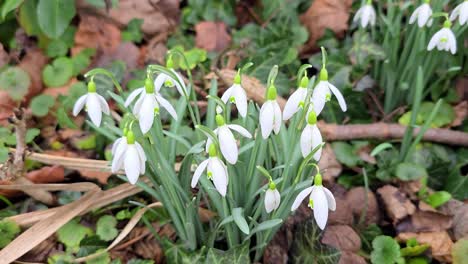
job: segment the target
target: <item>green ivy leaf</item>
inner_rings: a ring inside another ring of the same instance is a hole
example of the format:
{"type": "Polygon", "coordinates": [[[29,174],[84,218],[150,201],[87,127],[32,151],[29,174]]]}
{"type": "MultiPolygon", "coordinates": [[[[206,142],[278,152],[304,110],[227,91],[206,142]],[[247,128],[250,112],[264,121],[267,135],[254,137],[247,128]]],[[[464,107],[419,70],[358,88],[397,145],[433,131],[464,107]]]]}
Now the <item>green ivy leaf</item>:
{"type": "Polygon", "coordinates": [[[143,19],[139,19],[135,18],[131,20],[130,20],[126,28],[122,33],[122,40],[125,41],[131,42],[140,43],[143,38],[143,34],[141,31],[141,26],[143,23],[143,19]]]}
{"type": "Polygon", "coordinates": [[[96,228],[96,233],[102,240],[106,241],[110,241],[115,238],[118,234],[118,230],[116,229],[117,221],[113,216],[109,215],[104,215],[97,221],[96,228]]]}
{"type": "Polygon", "coordinates": [[[449,192],[443,191],[439,191],[429,195],[424,201],[433,207],[436,208],[444,204],[449,201],[452,197],[452,196],[449,192]]]}
{"type": "Polygon", "coordinates": [[[249,247],[245,245],[231,248],[227,251],[224,251],[213,248],[208,249],[208,250],[205,262],[207,264],[222,264],[226,263],[239,264],[246,264],[251,263],[249,255],[249,247]]]}
{"type": "Polygon", "coordinates": [[[80,53],[76,55],[72,58],[73,66],[73,75],[77,75],[84,71],[90,64],[91,62],[90,57],[85,54],[86,53],[81,52],[80,53]]]}
{"type": "Polygon", "coordinates": [[[32,129],[27,129],[25,137],[25,142],[28,144],[32,142],[33,142],[34,138],[38,136],[40,134],[40,130],[37,128],[30,128],[32,129]]]}
{"type": "Polygon", "coordinates": [[[10,67],[0,73],[0,89],[6,91],[10,95],[12,99],[18,101],[22,100],[27,93],[31,82],[28,74],[22,69],[18,67],[10,67]]]}
{"type": "Polygon", "coordinates": [[[3,248],[11,242],[20,231],[21,231],[19,226],[15,222],[10,220],[5,219],[0,221],[0,235],[1,233],[0,240],[0,248],[3,248]]]}
{"type": "Polygon", "coordinates": [[[61,57],[56,59],[50,64],[45,67],[42,73],[43,81],[46,86],[51,87],[57,87],[65,85],[70,79],[73,75],[73,61],[66,57],[61,57]]]}
{"type": "Polygon", "coordinates": [[[48,37],[53,38],[59,38],[63,34],[73,18],[76,14],[75,5],[75,1],[71,0],[39,0],[37,8],[37,16],[39,25],[42,30],[48,37]]]}
{"type": "Polygon", "coordinates": [[[55,102],[55,100],[53,96],[43,94],[35,97],[32,99],[30,105],[33,115],[40,117],[42,117],[46,116],[49,111],[50,108],[54,106],[55,102]]]}
{"type": "Polygon", "coordinates": [[[27,35],[31,36],[34,35],[38,35],[42,33],[42,32],[39,27],[38,23],[36,10],[37,8],[37,4],[38,0],[28,0],[20,6],[18,20],[22,28],[23,28],[27,35]]]}
{"type": "Polygon", "coordinates": [[[357,164],[360,160],[359,156],[354,152],[354,148],[349,144],[344,142],[335,142],[331,144],[337,159],[342,163],[349,167],[353,167],[357,165],[357,164]]]}
{"type": "Polygon", "coordinates": [[[106,248],[108,246],[108,242],[101,240],[98,235],[94,235],[92,236],[86,237],[80,241],[80,248],[77,254],[77,256],[81,257],[89,255],[95,253],[97,250],[106,248]]]}
{"type": "Polygon", "coordinates": [[[378,236],[373,240],[372,245],[373,249],[371,253],[371,262],[374,264],[393,264],[397,262],[401,258],[400,251],[400,247],[396,241],[392,237],[386,236],[378,236]]]}
{"type": "Polygon", "coordinates": [[[465,239],[463,238],[459,240],[453,245],[452,250],[453,263],[456,264],[460,264],[465,263],[468,258],[468,239],[465,239]]]}
{"type": "Polygon", "coordinates": [[[67,44],[63,41],[60,39],[54,39],[56,40],[52,40],[47,47],[46,51],[46,55],[51,58],[59,57],[64,56],[67,54],[68,50],[67,44]]]}
{"type": "Polygon", "coordinates": [[[57,236],[59,241],[65,245],[67,249],[67,252],[77,252],[79,249],[80,242],[87,236],[93,233],[91,229],[78,223],[79,219],[75,218],[60,228],[57,232],[57,236]]]}
{"type": "Polygon", "coordinates": [[[407,181],[419,179],[423,177],[427,177],[428,175],[426,169],[418,164],[405,162],[406,163],[399,163],[397,167],[395,173],[398,178],[404,181],[407,181]]]}

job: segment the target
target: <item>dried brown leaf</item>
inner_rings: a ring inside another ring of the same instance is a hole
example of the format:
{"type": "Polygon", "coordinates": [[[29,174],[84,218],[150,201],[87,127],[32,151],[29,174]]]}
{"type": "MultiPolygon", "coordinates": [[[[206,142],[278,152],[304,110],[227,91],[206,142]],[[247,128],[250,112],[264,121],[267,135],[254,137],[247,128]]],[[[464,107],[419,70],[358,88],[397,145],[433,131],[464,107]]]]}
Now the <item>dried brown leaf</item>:
{"type": "Polygon", "coordinates": [[[406,196],[405,194],[399,191],[396,187],[389,185],[385,185],[377,190],[377,192],[381,197],[383,201],[385,206],[385,210],[386,210],[389,216],[393,221],[395,223],[408,216],[413,214],[416,208],[412,203],[406,196]]]}
{"type": "Polygon", "coordinates": [[[355,221],[359,221],[362,215],[365,213],[365,223],[368,224],[377,223],[380,217],[379,205],[378,205],[376,197],[374,193],[370,191],[366,191],[364,187],[355,187],[350,190],[346,195],[346,200],[351,209],[352,213],[354,217],[355,221]],[[367,198],[365,197],[367,192],[367,198]]]}
{"type": "Polygon", "coordinates": [[[360,250],[361,244],[361,240],[359,236],[350,226],[346,225],[331,225],[326,228],[321,241],[323,243],[329,245],[338,249],[341,251],[345,251],[356,252],[360,250]]]}
{"type": "Polygon", "coordinates": [[[451,250],[453,243],[450,237],[447,232],[444,231],[440,232],[416,233],[402,233],[398,234],[397,239],[399,241],[406,241],[414,237],[420,244],[429,244],[432,252],[431,253],[433,257],[439,261],[444,262],[451,262],[452,257],[451,256],[451,250]]]}
{"type": "Polygon", "coordinates": [[[360,256],[355,253],[349,252],[343,251],[345,252],[341,252],[340,261],[339,260],[338,264],[365,264],[367,263],[364,258],[360,256]]]}
{"type": "Polygon", "coordinates": [[[56,166],[47,166],[43,167],[40,169],[28,172],[26,176],[28,179],[35,183],[46,183],[63,182],[65,178],[64,172],[65,172],[63,167],[55,165],[56,166]]]}
{"type": "Polygon", "coordinates": [[[228,47],[231,41],[231,36],[228,34],[226,24],[223,22],[203,21],[195,25],[196,37],[195,41],[198,48],[204,49],[208,51],[221,51],[228,47]]]}
{"type": "Polygon", "coordinates": [[[463,238],[468,238],[468,204],[454,199],[452,199],[445,204],[441,208],[440,206],[440,211],[446,214],[453,216],[453,234],[456,240],[463,238]]]}
{"type": "Polygon", "coordinates": [[[468,101],[462,101],[453,108],[455,112],[455,118],[450,125],[450,127],[454,127],[459,126],[464,122],[468,115],[468,101]]]}
{"type": "Polygon", "coordinates": [[[334,178],[338,177],[342,171],[342,165],[337,160],[333,150],[330,144],[326,144],[322,151],[322,155],[318,164],[319,166],[323,171],[322,175],[325,181],[330,182],[334,182],[334,178]]]}
{"type": "Polygon", "coordinates": [[[406,219],[398,224],[396,228],[398,232],[431,232],[444,231],[451,228],[452,224],[452,217],[437,212],[423,211],[418,210],[408,219],[406,219]]]}

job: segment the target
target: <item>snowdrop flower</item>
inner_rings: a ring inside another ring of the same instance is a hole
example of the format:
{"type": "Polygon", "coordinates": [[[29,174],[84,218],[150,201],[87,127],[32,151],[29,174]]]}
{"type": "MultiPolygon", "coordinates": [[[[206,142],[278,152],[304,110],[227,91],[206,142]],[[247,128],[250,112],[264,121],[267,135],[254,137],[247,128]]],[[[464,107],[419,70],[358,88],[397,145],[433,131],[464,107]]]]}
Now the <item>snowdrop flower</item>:
{"type": "Polygon", "coordinates": [[[417,18],[417,23],[420,28],[424,27],[426,24],[429,28],[432,24],[433,20],[431,17],[433,12],[429,4],[430,0],[424,0],[424,3],[415,9],[410,18],[409,23],[409,24],[413,24],[416,20],[417,18]]]}
{"type": "MultiPolygon", "coordinates": [[[[308,114],[307,120],[307,124],[304,129],[301,135],[300,139],[301,151],[304,158],[308,156],[312,151],[314,149],[318,146],[320,146],[323,142],[321,134],[316,124],[317,122],[317,117],[314,111],[312,109],[308,114]]],[[[322,153],[322,148],[319,148],[313,155],[314,160],[319,161],[322,153]]]]}
{"type": "Polygon", "coordinates": [[[113,143],[117,145],[113,157],[111,168],[112,173],[117,173],[120,169],[124,169],[127,178],[131,184],[135,184],[138,180],[140,174],[145,174],[145,163],[147,159],[143,150],[143,149],[139,143],[135,141],[135,137],[132,131],[128,131],[125,143],[121,142],[119,144],[113,143]]]}
{"type": "Polygon", "coordinates": [[[309,80],[306,76],[304,76],[301,81],[299,88],[288,98],[288,100],[285,105],[283,113],[283,120],[287,120],[291,118],[294,114],[298,112],[300,108],[303,108],[304,106],[308,91],[307,88],[309,80]]]}
{"type": "MultiPolygon", "coordinates": [[[[220,149],[222,154],[228,163],[232,164],[236,164],[238,157],[238,148],[236,140],[233,135],[232,130],[236,131],[241,135],[247,138],[253,138],[249,131],[244,128],[240,125],[232,124],[227,125],[222,115],[218,114],[216,116],[216,121],[218,128],[213,131],[218,137],[220,146],[220,149]]],[[[206,149],[207,153],[212,143],[211,138],[208,138],[206,145],[206,149]]]]}
{"type": "Polygon", "coordinates": [[[458,16],[460,25],[462,25],[467,24],[468,20],[468,0],[465,0],[465,1],[458,5],[452,12],[449,17],[451,21],[455,21],[458,16]]]}
{"type": "Polygon", "coordinates": [[[236,106],[240,115],[245,118],[247,114],[247,97],[246,93],[244,89],[241,85],[241,81],[240,74],[238,71],[234,79],[234,84],[229,88],[225,91],[221,98],[221,100],[225,103],[227,103],[229,99],[232,103],[236,104],[236,106]]]}
{"type": "Polygon", "coordinates": [[[360,8],[357,12],[354,17],[353,22],[357,22],[359,19],[361,27],[366,28],[368,24],[373,25],[371,26],[375,25],[376,19],[376,13],[373,7],[372,6],[372,2],[371,0],[367,0],[367,3],[360,8]]]}
{"type": "Polygon", "coordinates": [[[309,202],[308,206],[314,211],[314,217],[320,229],[324,229],[326,225],[328,217],[328,210],[335,211],[336,209],[336,202],[334,197],[332,193],[326,188],[322,186],[322,178],[319,172],[314,178],[314,186],[309,187],[300,192],[296,198],[292,206],[291,210],[293,211],[297,209],[305,198],[310,194],[309,198],[309,202]]]}
{"type": "Polygon", "coordinates": [[[196,169],[191,182],[191,187],[194,189],[199,180],[201,175],[206,168],[207,172],[207,177],[213,181],[215,187],[220,194],[224,197],[226,196],[228,181],[228,173],[226,165],[222,161],[218,156],[215,144],[211,144],[209,148],[209,158],[202,162],[196,169]]]}
{"type": "Polygon", "coordinates": [[[145,82],[145,87],[139,88],[133,91],[129,96],[125,102],[125,107],[129,106],[131,102],[135,100],[138,95],[140,97],[136,102],[133,111],[134,115],[138,117],[139,121],[140,128],[143,134],[147,133],[153,125],[155,112],[158,113],[159,111],[159,106],[167,110],[172,117],[177,120],[177,114],[175,110],[171,104],[159,94],[160,87],[156,89],[151,79],[147,78],[145,82]]]}
{"type": "Polygon", "coordinates": [[[332,84],[328,80],[328,73],[324,66],[320,72],[319,82],[314,89],[312,97],[313,108],[317,116],[321,113],[325,105],[331,98],[331,93],[333,93],[337,99],[340,106],[343,112],[347,111],[347,106],[345,101],[340,91],[332,84]]]}
{"type": "Polygon", "coordinates": [[[265,193],[265,198],[264,203],[267,213],[270,213],[278,208],[280,204],[281,198],[280,194],[276,187],[275,183],[272,180],[269,184],[269,188],[268,189],[265,193]]]}
{"type": "Polygon", "coordinates": [[[281,128],[282,116],[281,110],[276,100],[277,92],[275,87],[272,83],[269,87],[267,91],[267,101],[262,105],[259,116],[260,120],[260,126],[263,138],[267,140],[273,130],[275,134],[278,134],[281,128]]]}
{"type": "Polygon", "coordinates": [[[457,49],[456,45],[457,45],[455,36],[451,29],[450,30],[451,24],[452,23],[448,20],[447,19],[444,23],[444,27],[434,34],[431,39],[428,45],[427,50],[430,51],[435,48],[436,46],[438,50],[442,50],[449,51],[453,54],[455,54],[457,49]]]}
{"type": "Polygon", "coordinates": [[[123,136],[114,141],[114,142],[112,145],[111,152],[112,156],[115,156],[117,149],[122,147],[126,148],[127,142],[127,137],[128,129],[126,128],[124,128],[123,132],[123,136]],[[124,146],[121,146],[122,145],[124,146]]]}
{"type": "Polygon", "coordinates": [[[96,93],[96,84],[91,80],[88,84],[88,92],[84,95],[79,98],[76,102],[73,109],[73,116],[77,116],[80,111],[86,106],[85,110],[86,110],[93,124],[99,127],[101,123],[102,117],[102,113],[109,115],[110,113],[109,107],[105,99],[100,95],[96,93]]]}
{"type": "Polygon", "coordinates": [[[157,77],[154,82],[154,86],[157,91],[161,90],[160,89],[163,85],[167,87],[173,87],[175,86],[179,93],[183,96],[188,97],[189,93],[189,89],[186,86],[182,77],[178,72],[173,69],[174,66],[173,61],[171,56],[169,56],[169,57],[166,64],[166,68],[167,68],[176,76],[177,80],[177,81],[172,77],[169,75],[164,73],[160,73],[157,77]]]}

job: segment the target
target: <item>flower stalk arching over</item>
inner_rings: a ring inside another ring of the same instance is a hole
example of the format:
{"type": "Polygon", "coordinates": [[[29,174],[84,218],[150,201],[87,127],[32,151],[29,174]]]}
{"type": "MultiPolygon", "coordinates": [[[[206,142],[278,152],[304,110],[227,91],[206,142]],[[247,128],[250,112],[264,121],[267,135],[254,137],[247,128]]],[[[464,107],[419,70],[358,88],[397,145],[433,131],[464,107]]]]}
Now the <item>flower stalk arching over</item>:
{"type": "Polygon", "coordinates": [[[451,24],[450,20],[446,20],[442,29],[441,29],[433,35],[428,45],[427,50],[430,51],[437,47],[438,50],[442,50],[449,51],[453,54],[455,54],[457,50],[457,45],[456,38],[452,30],[451,29],[451,24]]]}
{"type": "Polygon", "coordinates": [[[422,28],[422,27],[426,26],[430,27],[431,26],[433,22],[433,18],[431,17],[433,12],[429,4],[430,0],[425,0],[423,4],[416,8],[412,14],[409,21],[409,24],[414,24],[417,20],[417,23],[418,27],[422,28]]]}
{"type": "Polygon", "coordinates": [[[158,74],[158,75],[154,81],[154,86],[157,91],[159,91],[163,85],[167,87],[173,87],[175,86],[180,95],[183,96],[188,97],[190,92],[189,88],[186,86],[184,81],[182,77],[178,72],[174,70],[174,63],[171,55],[167,58],[166,67],[170,71],[176,76],[177,80],[177,82],[174,78],[167,74],[162,72],[158,74]]]}
{"type": "Polygon", "coordinates": [[[465,0],[457,6],[456,7],[452,12],[450,15],[449,19],[454,22],[457,18],[458,17],[459,24],[462,25],[462,26],[467,24],[468,22],[468,0],[465,0]]]}
{"type": "MultiPolygon", "coordinates": [[[[212,131],[218,136],[220,147],[221,153],[228,163],[232,164],[236,164],[238,157],[238,152],[239,152],[236,140],[231,130],[233,130],[237,132],[241,135],[247,138],[252,138],[250,132],[243,127],[239,125],[233,124],[226,124],[224,119],[221,114],[217,114],[215,118],[218,128],[212,131]]],[[[206,143],[206,151],[208,152],[211,145],[212,145],[212,141],[209,137],[206,143]]]]}
{"type": "MultiPolygon", "coordinates": [[[[320,131],[316,125],[317,121],[317,116],[314,111],[315,110],[310,110],[307,117],[307,124],[303,130],[300,139],[301,152],[304,158],[308,156],[312,151],[312,150],[321,145],[322,145],[323,141],[320,131]]],[[[323,148],[319,148],[313,155],[314,161],[319,161],[321,157],[322,149],[323,148]]]]}
{"type": "Polygon", "coordinates": [[[288,99],[285,105],[283,113],[283,120],[288,120],[296,113],[302,108],[305,106],[305,103],[308,91],[307,88],[309,81],[306,75],[301,80],[299,87],[288,99]]]}
{"type": "Polygon", "coordinates": [[[343,96],[338,88],[336,87],[328,81],[328,73],[324,65],[320,72],[318,84],[315,87],[313,92],[312,97],[313,108],[317,116],[321,113],[325,105],[331,98],[331,92],[335,96],[338,101],[340,107],[343,112],[347,112],[347,106],[343,96]]]}
{"type": "Polygon", "coordinates": [[[369,24],[372,26],[374,26],[376,22],[376,13],[372,5],[372,1],[371,0],[367,0],[366,4],[365,4],[359,8],[354,17],[353,20],[355,23],[359,21],[361,23],[359,23],[362,28],[366,28],[369,24]]]}
{"type": "Polygon", "coordinates": [[[211,144],[209,148],[209,158],[200,163],[196,169],[192,178],[191,185],[192,188],[195,188],[203,172],[206,168],[207,173],[207,177],[212,180],[216,189],[220,194],[220,195],[224,197],[226,196],[228,181],[229,181],[227,168],[223,161],[218,157],[218,153],[215,144],[211,144]]]}
{"type": "Polygon", "coordinates": [[[336,209],[336,202],[334,197],[332,193],[327,188],[323,187],[322,182],[322,177],[320,173],[317,173],[314,178],[314,185],[303,190],[298,195],[294,201],[290,211],[295,211],[301,204],[304,199],[309,195],[309,201],[308,205],[313,211],[315,220],[322,231],[325,227],[328,219],[328,210],[335,211],[336,209]]]}
{"type": "Polygon", "coordinates": [[[274,210],[278,209],[279,206],[281,201],[281,196],[279,192],[276,187],[276,185],[271,179],[268,188],[265,193],[265,197],[264,201],[265,209],[267,213],[271,213],[274,210]]]}
{"type": "Polygon", "coordinates": [[[224,92],[221,98],[221,99],[226,105],[228,101],[229,101],[236,105],[237,108],[240,115],[244,118],[246,117],[247,113],[248,104],[247,103],[247,95],[244,89],[241,84],[241,80],[240,71],[238,71],[234,79],[233,85],[224,92]]]}
{"type": "Polygon", "coordinates": [[[97,94],[96,89],[96,84],[92,79],[88,84],[88,89],[87,93],[79,98],[76,102],[73,108],[73,116],[77,116],[81,110],[85,107],[85,109],[93,124],[99,127],[101,123],[102,119],[102,113],[109,115],[110,111],[109,107],[105,99],[101,95],[97,94]]]}
{"type": "Polygon", "coordinates": [[[125,102],[125,107],[127,107],[139,96],[134,106],[133,110],[133,114],[138,118],[141,131],[145,134],[150,130],[153,124],[154,120],[155,112],[158,113],[160,106],[168,111],[169,114],[177,121],[177,114],[175,110],[171,104],[164,98],[159,94],[160,86],[156,87],[153,83],[149,77],[145,81],[145,86],[137,89],[132,92],[129,96],[125,102]]]}
{"type": "Polygon", "coordinates": [[[276,88],[272,83],[267,90],[267,101],[263,104],[261,108],[259,118],[261,131],[263,139],[267,139],[270,135],[272,131],[276,134],[278,134],[281,128],[282,120],[282,114],[281,110],[277,101],[277,93],[276,88]]]}
{"type": "Polygon", "coordinates": [[[117,173],[119,170],[124,169],[127,178],[131,184],[135,184],[138,180],[139,176],[145,173],[146,168],[145,164],[147,160],[145,153],[142,147],[135,139],[134,133],[130,129],[126,134],[124,143],[120,138],[114,143],[115,147],[114,153],[112,161],[111,170],[113,173],[117,173]]]}

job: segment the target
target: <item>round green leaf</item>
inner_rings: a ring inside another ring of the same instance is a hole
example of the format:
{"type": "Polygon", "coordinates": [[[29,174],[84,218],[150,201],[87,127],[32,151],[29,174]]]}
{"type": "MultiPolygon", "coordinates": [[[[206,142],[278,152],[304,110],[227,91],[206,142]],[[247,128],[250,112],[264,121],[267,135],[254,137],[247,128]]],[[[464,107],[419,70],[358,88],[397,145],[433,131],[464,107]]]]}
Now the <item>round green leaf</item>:
{"type": "Polygon", "coordinates": [[[71,59],[65,57],[61,57],[56,59],[50,64],[45,67],[42,73],[43,81],[46,86],[51,87],[58,87],[66,84],[73,75],[73,63],[71,59]]]}
{"type": "Polygon", "coordinates": [[[371,253],[371,262],[374,264],[393,264],[399,260],[400,256],[400,248],[398,244],[392,237],[386,236],[378,236],[372,241],[372,245],[373,249],[371,253]]]}
{"type": "Polygon", "coordinates": [[[395,173],[398,178],[405,181],[415,180],[423,177],[427,177],[427,173],[426,169],[418,164],[410,163],[401,163],[397,166],[395,173]]]}
{"type": "Polygon", "coordinates": [[[61,36],[65,31],[68,26],[76,13],[75,6],[75,1],[71,0],[39,0],[37,8],[37,12],[38,22],[40,27],[45,34],[51,38],[57,38],[61,36]]]}
{"type": "Polygon", "coordinates": [[[31,82],[29,75],[25,71],[18,67],[10,67],[4,71],[0,73],[0,89],[8,92],[12,99],[18,101],[22,100],[27,93],[31,82]]]}
{"type": "Polygon", "coordinates": [[[52,41],[51,41],[47,47],[46,53],[48,57],[54,58],[57,57],[64,56],[67,54],[68,50],[68,48],[65,42],[59,39],[57,39],[52,41]]]}
{"type": "Polygon", "coordinates": [[[96,233],[102,240],[106,241],[110,241],[115,238],[118,234],[118,230],[115,228],[117,224],[117,221],[113,216],[109,215],[103,215],[98,221],[96,225],[96,233]]]}
{"type": "Polygon", "coordinates": [[[46,116],[49,111],[50,108],[54,105],[55,101],[54,97],[53,97],[49,95],[41,95],[34,97],[31,102],[30,105],[33,115],[41,117],[46,116]]]}

